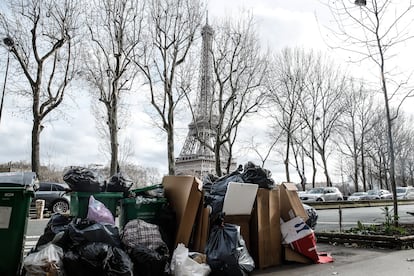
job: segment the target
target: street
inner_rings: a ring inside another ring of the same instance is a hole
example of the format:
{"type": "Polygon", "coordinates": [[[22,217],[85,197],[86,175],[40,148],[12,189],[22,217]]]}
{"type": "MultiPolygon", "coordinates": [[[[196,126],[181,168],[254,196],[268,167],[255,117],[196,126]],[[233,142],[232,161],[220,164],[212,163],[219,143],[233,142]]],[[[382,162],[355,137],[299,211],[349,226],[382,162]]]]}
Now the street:
{"type": "MultiPolygon", "coordinates": [[[[362,207],[358,208],[342,208],[342,229],[348,229],[357,226],[357,222],[359,221],[364,224],[374,224],[383,223],[385,220],[384,207],[362,207]]],[[[315,231],[317,232],[339,230],[339,209],[326,209],[324,210],[317,210],[318,216],[318,222],[315,231]]],[[[399,219],[399,223],[414,223],[414,216],[407,214],[407,211],[414,211],[414,205],[398,205],[399,219]]],[[[388,206],[391,215],[393,215],[392,206],[388,206]]]]}

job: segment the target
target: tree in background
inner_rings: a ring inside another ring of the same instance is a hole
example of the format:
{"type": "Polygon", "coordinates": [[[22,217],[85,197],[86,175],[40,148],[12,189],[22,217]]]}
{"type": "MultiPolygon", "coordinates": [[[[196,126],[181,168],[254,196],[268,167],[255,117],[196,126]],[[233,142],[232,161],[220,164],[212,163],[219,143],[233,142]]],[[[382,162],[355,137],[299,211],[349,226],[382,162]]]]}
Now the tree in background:
{"type": "Polygon", "coordinates": [[[190,91],[192,80],[189,79],[194,68],[188,66],[190,50],[194,43],[197,31],[201,24],[203,14],[201,1],[197,0],[150,0],[145,10],[145,15],[147,19],[145,32],[143,34],[143,49],[142,53],[136,54],[134,61],[142,74],[146,84],[149,88],[151,105],[155,110],[157,119],[153,119],[167,135],[168,174],[175,175],[174,139],[175,129],[174,131],[175,124],[174,120],[177,107],[190,91]]]}
{"type": "Polygon", "coordinates": [[[331,31],[334,38],[339,40],[339,48],[355,54],[360,57],[359,62],[369,60],[378,70],[377,79],[384,98],[384,114],[387,125],[387,133],[388,155],[390,167],[388,172],[394,198],[393,209],[394,213],[395,225],[398,226],[398,207],[396,193],[395,170],[395,155],[393,137],[393,121],[397,118],[400,106],[405,99],[412,96],[413,90],[408,88],[407,84],[410,80],[410,72],[407,76],[406,72],[397,72],[397,64],[392,64],[391,61],[399,57],[399,47],[403,46],[410,39],[414,37],[410,26],[413,22],[414,4],[410,1],[394,1],[390,0],[382,1],[376,0],[364,1],[363,5],[355,6],[354,1],[342,0],[340,1],[329,1],[327,4],[331,10],[338,29],[331,31]],[[396,104],[395,112],[392,112],[391,107],[393,103],[396,104]]]}
{"type": "Polygon", "coordinates": [[[53,111],[62,103],[66,90],[77,73],[75,60],[76,32],[79,25],[79,5],[77,1],[65,0],[60,1],[48,0],[39,0],[17,1],[12,0],[7,2],[8,10],[0,15],[1,36],[8,40],[7,49],[12,54],[29,85],[29,89],[25,88],[21,92],[23,96],[28,97],[31,101],[31,109],[33,117],[31,144],[31,161],[32,171],[37,173],[41,178],[40,163],[40,135],[44,125],[42,124],[49,115],[53,111]]]}
{"type": "MultiPolygon", "coordinates": [[[[266,55],[262,51],[257,33],[254,27],[253,17],[249,14],[243,15],[237,21],[230,19],[226,20],[218,26],[213,44],[213,98],[214,100],[212,108],[216,110],[213,114],[218,114],[218,120],[216,136],[214,140],[214,147],[212,150],[215,154],[216,172],[218,176],[222,176],[220,149],[225,146],[229,153],[229,158],[227,162],[227,172],[229,174],[233,156],[233,147],[236,141],[240,125],[246,117],[258,111],[265,101],[265,90],[264,81],[267,73],[268,63],[265,58],[266,55]]],[[[252,126],[245,126],[248,128],[252,126]]]]}
{"type": "Polygon", "coordinates": [[[344,92],[345,102],[344,101],[345,107],[344,113],[341,119],[340,129],[341,135],[338,136],[337,144],[340,153],[351,160],[352,173],[350,173],[352,179],[354,183],[354,191],[359,192],[359,179],[362,178],[362,186],[364,191],[367,191],[366,168],[366,157],[367,135],[372,129],[372,118],[374,118],[374,113],[375,107],[373,99],[373,93],[365,87],[363,82],[359,82],[351,78],[348,89],[344,92]]]}
{"type": "Polygon", "coordinates": [[[123,125],[121,121],[125,117],[126,108],[123,102],[123,97],[130,90],[138,71],[132,60],[140,53],[141,34],[142,30],[144,2],[139,0],[106,0],[90,2],[86,17],[88,33],[86,46],[84,50],[84,76],[92,88],[92,94],[105,108],[96,107],[97,125],[102,137],[109,140],[110,164],[110,175],[117,173],[119,168],[119,132],[123,125]]]}
{"type": "Polygon", "coordinates": [[[275,56],[268,77],[267,85],[269,102],[273,104],[269,112],[271,117],[274,118],[276,125],[272,128],[280,131],[284,143],[282,155],[284,160],[285,172],[287,182],[291,182],[289,168],[291,165],[290,157],[293,150],[295,159],[294,165],[303,183],[305,183],[304,166],[299,166],[303,163],[299,161],[299,147],[294,147],[305,141],[297,141],[302,137],[303,131],[296,131],[304,125],[300,119],[300,103],[306,88],[306,79],[309,73],[313,56],[311,55],[306,55],[304,49],[294,48],[285,48],[279,54],[275,56]],[[299,135],[294,136],[295,132],[299,135]]]}

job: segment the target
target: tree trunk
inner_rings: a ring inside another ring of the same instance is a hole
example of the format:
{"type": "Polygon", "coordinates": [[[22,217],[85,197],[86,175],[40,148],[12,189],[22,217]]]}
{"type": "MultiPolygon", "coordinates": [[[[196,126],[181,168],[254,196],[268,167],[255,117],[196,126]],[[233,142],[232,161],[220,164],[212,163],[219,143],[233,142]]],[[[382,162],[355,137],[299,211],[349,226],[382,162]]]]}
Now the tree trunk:
{"type": "MultiPolygon", "coordinates": [[[[362,176],[363,188],[365,192],[367,187],[366,171],[365,156],[364,139],[362,136],[361,143],[361,168],[362,176]]],[[[364,135],[363,133],[362,135],[364,135]]]]}
{"type": "MultiPolygon", "coordinates": [[[[222,176],[221,165],[220,147],[220,145],[216,142],[214,147],[215,157],[215,163],[216,175],[220,177],[222,176]]],[[[216,141],[218,141],[217,139],[216,141]]]]}
{"type": "Polygon", "coordinates": [[[32,171],[35,172],[39,179],[41,179],[40,172],[40,145],[39,138],[40,140],[41,122],[41,118],[39,114],[40,97],[40,93],[39,89],[40,85],[32,86],[33,97],[32,110],[33,115],[32,138],[32,148],[31,159],[32,171]]]}
{"type": "Polygon", "coordinates": [[[172,131],[168,131],[167,137],[168,141],[167,140],[168,152],[168,171],[169,175],[175,175],[175,164],[174,145],[174,132],[172,131]]]}
{"type": "Polygon", "coordinates": [[[328,170],[327,163],[326,159],[325,154],[321,154],[321,156],[324,168],[324,172],[326,179],[327,185],[328,187],[332,187],[332,183],[330,178],[328,170]]]}
{"type": "Polygon", "coordinates": [[[40,144],[39,140],[40,138],[41,124],[41,120],[36,115],[33,120],[32,135],[32,146],[31,161],[32,171],[35,172],[39,179],[41,179],[40,170],[40,144]]]}
{"type": "Polygon", "coordinates": [[[285,167],[286,181],[289,182],[290,182],[289,164],[289,158],[290,146],[290,142],[291,136],[289,132],[291,131],[288,131],[287,134],[287,141],[286,146],[285,159],[284,161],[285,167]]]}
{"type": "Polygon", "coordinates": [[[110,117],[108,119],[109,123],[110,137],[111,156],[110,171],[110,175],[115,175],[118,171],[118,128],[117,111],[117,103],[116,99],[113,99],[112,102],[109,113],[110,117]]]}
{"type": "Polygon", "coordinates": [[[315,157],[315,150],[314,137],[314,133],[312,129],[311,138],[311,159],[313,172],[312,173],[312,188],[315,188],[316,176],[317,171],[315,157]]]}

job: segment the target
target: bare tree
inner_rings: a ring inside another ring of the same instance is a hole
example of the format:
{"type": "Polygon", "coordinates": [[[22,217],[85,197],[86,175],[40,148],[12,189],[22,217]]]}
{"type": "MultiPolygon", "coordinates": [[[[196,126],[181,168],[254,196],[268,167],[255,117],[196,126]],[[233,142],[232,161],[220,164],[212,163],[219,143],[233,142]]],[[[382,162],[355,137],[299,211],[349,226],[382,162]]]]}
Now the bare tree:
{"type": "Polygon", "coordinates": [[[228,19],[221,24],[214,37],[213,52],[213,78],[214,82],[213,97],[214,100],[212,109],[216,109],[218,115],[216,136],[214,140],[214,148],[215,158],[216,172],[218,176],[222,176],[221,165],[221,152],[224,147],[228,150],[227,173],[229,173],[232,162],[233,154],[233,147],[237,137],[240,124],[247,116],[258,111],[265,99],[265,90],[264,81],[267,71],[268,64],[262,52],[257,34],[254,28],[254,23],[252,15],[247,15],[236,22],[228,19]]]}
{"type": "Polygon", "coordinates": [[[98,107],[96,115],[99,122],[103,122],[103,137],[109,140],[110,147],[110,174],[112,175],[116,173],[119,167],[119,131],[123,126],[120,119],[121,112],[127,112],[121,109],[126,108],[122,101],[125,94],[130,90],[138,70],[132,61],[135,54],[139,53],[138,47],[140,46],[144,3],[139,0],[107,0],[103,1],[94,1],[87,15],[87,26],[89,33],[88,46],[90,47],[85,48],[84,59],[89,61],[84,63],[84,71],[85,77],[92,88],[92,92],[104,107],[102,112],[98,107]]]}
{"type": "Polygon", "coordinates": [[[30,88],[24,91],[24,95],[31,99],[33,122],[32,131],[31,160],[32,170],[40,175],[40,134],[44,126],[42,124],[46,117],[61,104],[64,98],[65,92],[76,73],[75,60],[76,32],[79,22],[79,6],[77,1],[65,0],[61,1],[47,0],[30,0],[26,1],[11,1],[7,3],[9,10],[0,16],[0,25],[2,29],[2,34],[8,41],[7,48],[17,62],[21,71],[28,82],[30,88]]]}
{"type": "Polygon", "coordinates": [[[407,186],[408,178],[408,173],[407,168],[409,164],[410,157],[412,156],[412,152],[413,132],[412,128],[413,120],[405,112],[401,112],[397,120],[394,121],[393,129],[395,146],[396,166],[396,186],[407,186]]]}
{"type": "Polygon", "coordinates": [[[191,82],[187,77],[192,75],[187,73],[194,69],[186,65],[190,50],[194,43],[196,33],[201,24],[202,14],[202,6],[200,0],[151,0],[145,11],[148,21],[148,29],[144,36],[145,43],[142,55],[134,60],[144,77],[149,88],[151,101],[151,104],[154,108],[158,118],[158,125],[167,135],[168,172],[171,176],[175,174],[174,139],[174,119],[176,107],[189,92],[191,82]]]}
{"type": "Polygon", "coordinates": [[[342,116],[340,125],[341,133],[338,137],[338,141],[337,142],[340,153],[351,159],[353,171],[352,176],[354,183],[354,189],[357,193],[359,190],[359,178],[362,176],[363,191],[367,191],[366,180],[365,151],[366,137],[372,128],[372,121],[374,110],[373,93],[364,87],[364,83],[351,79],[349,83],[349,88],[345,92],[345,105],[344,116],[342,116]]]}
{"type": "Polygon", "coordinates": [[[371,165],[371,175],[374,181],[371,181],[371,185],[369,185],[369,189],[373,189],[377,187],[381,188],[385,186],[384,182],[389,178],[387,177],[389,168],[388,163],[387,153],[388,147],[387,148],[386,126],[382,116],[383,108],[377,107],[375,112],[371,119],[372,121],[372,126],[371,131],[367,133],[366,137],[365,150],[365,155],[369,158],[371,165]]]}
{"type": "Polygon", "coordinates": [[[367,3],[358,7],[354,5],[354,1],[345,0],[328,2],[337,25],[338,29],[332,32],[340,41],[340,48],[359,55],[361,61],[369,60],[378,68],[379,74],[378,80],[384,99],[384,105],[385,117],[387,124],[387,133],[388,151],[390,163],[390,178],[394,200],[393,208],[395,221],[395,225],[398,226],[398,207],[396,195],[395,170],[395,157],[392,128],[393,122],[398,115],[399,108],[405,99],[412,96],[413,90],[406,87],[411,74],[401,81],[401,77],[406,75],[402,72],[396,77],[396,67],[391,68],[391,59],[398,57],[399,47],[413,37],[410,27],[413,21],[414,4],[410,1],[399,1],[387,0],[383,1],[375,0],[371,0],[367,3]],[[390,107],[395,99],[397,105],[396,112],[392,113],[390,107]]]}
{"type": "MultiPolygon", "coordinates": [[[[300,107],[301,99],[306,87],[305,81],[309,73],[312,59],[312,55],[306,55],[303,49],[296,48],[296,49],[285,48],[274,59],[272,68],[267,86],[269,91],[268,93],[269,101],[275,105],[272,105],[270,116],[274,118],[278,127],[282,133],[284,145],[283,147],[284,151],[283,155],[285,168],[286,181],[290,183],[290,178],[289,167],[291,164],[290,158],[292,149],[295,159],[294,165],[298,169],[301,162],[298,163],[299,152],[299,148],[290,148],[298,144],[295,143],[294,133],[303,125],[300,119],[300,107]]],[[[305,178],[303,171],[304,168],[297,170],[303,182],[305,178]]],[[[299,133],[298,137],[304,132],[299,133]]]]}
{"type": "MultiPolygon", "coordinates": [[[[329,157],[334,134],[337,133],[339,120],[344,111],[343,97],[342,96],[347,86],[347,79],[342,71],[330,58],[319,53],[314,60],[312,68],[306,82],[307,92],[301,100],[301,117],[310,132],[312,146],[311,151],[315,150],[319,154],[326,179],[327,186],[332,186],[332,184],[328,170],[328,157],[329,157]]],[[[313,161],[315,171],[315,158],[313,161]]]]}

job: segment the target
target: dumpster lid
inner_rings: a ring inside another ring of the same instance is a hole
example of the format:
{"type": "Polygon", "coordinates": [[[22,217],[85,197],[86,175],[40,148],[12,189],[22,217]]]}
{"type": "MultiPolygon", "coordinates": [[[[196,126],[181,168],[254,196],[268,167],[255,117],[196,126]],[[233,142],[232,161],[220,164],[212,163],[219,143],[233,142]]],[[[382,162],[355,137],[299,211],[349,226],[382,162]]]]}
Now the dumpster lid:
{"type": "Polygon", "coordinates": [[[14,187],[16,186],[29,187],[34,188],[37,184],[37,178],[36,173],[32,172],[6,172],[4,173],[0,173],[0,187],[6,187],[10,186],[14,187]]]}

